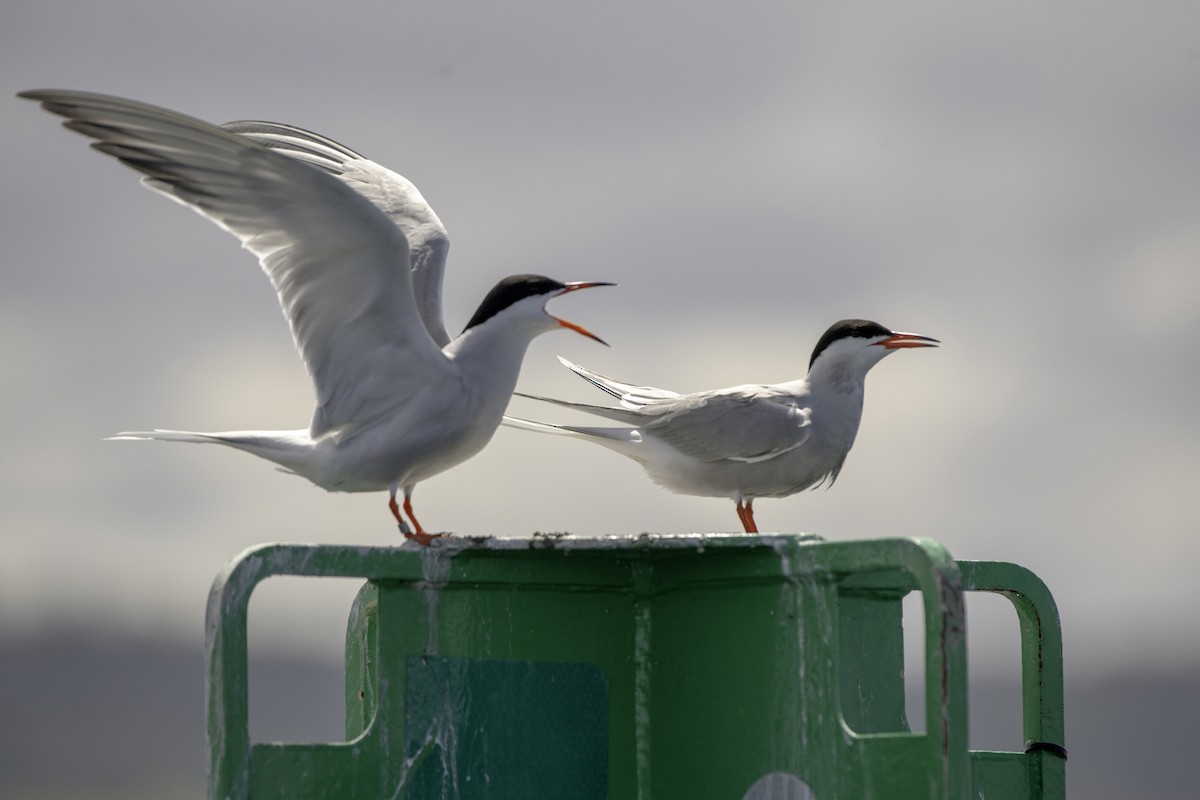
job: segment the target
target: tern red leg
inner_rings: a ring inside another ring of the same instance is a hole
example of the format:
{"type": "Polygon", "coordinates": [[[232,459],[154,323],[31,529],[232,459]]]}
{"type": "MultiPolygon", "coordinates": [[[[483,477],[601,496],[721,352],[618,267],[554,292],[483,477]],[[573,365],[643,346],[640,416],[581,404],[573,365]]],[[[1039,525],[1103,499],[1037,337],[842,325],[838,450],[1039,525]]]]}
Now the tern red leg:
{"type": "Polygon", "coordinates": [[[396,519],[402,532],[406,537],[410,535],[411,530],[407,522],[401,514],[394,493],[389,498],[389,509],[396,519]]]}
{"type": "Polygon", "coordinates": [[[747,501],[743,504],[741,500],[737,501],[736,508],[739,518],[743,525],[745,533],[759,533],[754,519],[752,507],[752,499],[747,501]]]}
{"type": "Polygon", "coordinates": [[[398,522],[401,532],[406,539],[415,541],[420,545],[428,547],[434,539],[443,534],[430,534],[425,532],[413,513],[410,494],[406,491],[403,506],[404,511],[412,521],[414,532],[402,515],[394,494],[389,497],[389,508],[398,522]]]}
{"type": "Polygon", "coordinates": [[[759,533],[754,516],[752,505],[753,499],[751,498],[745,502],[745,516],[748,524],[747,528],[747,532],[752,533],[759,533]]]}

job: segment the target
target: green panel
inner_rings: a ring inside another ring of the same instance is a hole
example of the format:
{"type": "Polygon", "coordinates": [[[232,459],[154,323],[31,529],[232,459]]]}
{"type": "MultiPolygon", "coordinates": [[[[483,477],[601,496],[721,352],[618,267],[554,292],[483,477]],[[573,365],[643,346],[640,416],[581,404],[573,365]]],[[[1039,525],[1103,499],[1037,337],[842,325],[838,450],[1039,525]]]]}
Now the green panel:
{"type": "MultiPolygon", "coordinates": [[[[401,787],[411,779],[405,766],[412,755],[405,750],[408,671],[413,656],[584,663],[606,682],[606,743],[608,780],[611,796],[633,796],[635,782],[634,741],[627,733],[634,726],[634,674],[627,661],[633,643],[632,600],[627,592],[610,591],[606,584],[583,591],[543,579],[536,583],[511,585],[472,581],[475,562],[463,560],[463,583],[450,583],[435,591],[421,582],[403,583],[382,582],[361,592],[347,632],[347,735],[352,738],[366,733],[366,741],[381,741],[387,753],[383,787],[401,787]],[[381,628],[389,633],[381,639],[376,634],[381,628]],[[381,668],[387,680],[378,679],[381,668]],[[377,715],[377,705],[386,711],[377,715]]],[[[532,554],[534,562],[546,566],[543,554],[532,554]]]]}
{"type": "Polygon", "coordinates": [[[605,674],[609,687],[611,731],[609,778],[613,796],[633,796],[635,776],[634,740],[627,732],[633,729],[635,672],[630,669],[629,658],[634,646],[633,599],[625,592],[561,590],[556,587],[466,584],[441,590],[436,604],[437,631],[418,652],[464,657],[591,663],[605,674]]]}
{"type": "Polygon", "coordinates": [[[783,771],[811,781],[804,768],[800,662],[795,588],[778,581],[761,585],[708,586],[702,589],[678,590],[657,597],[651,614],[650,635],[653,642],[649,703],[654,710],[649,723],[652,758],[653,797],[741,797],[756,780],[769,773],[783,771]]]}
{"type": "Polygon", "coordinates": [[[843,581],[838,592],[838,640],[840,671],[841,711],[846,725],[856,733],[905,732],[909,730],[905,710],[903,620],[901,600],[906,592],[884,588],[853,588],[843,581]]]}
{"type": "Polygon", "coordinates": [[[1032,787],[1028,768],[1029,764],[1028,759],[1022,754],[995,752],[972,753],[973,780],[977,793],[982,796],[998,796],[1010,800],[1024,800],[1046,796],[1040,793],[1031,793],[1032,787]]]}
{"type": "Polygon", "coordinates": [[[579,664],[415,656],[408,659],[406,720],[407,760],[411,764],[404,797],[413,800],[452,796],[461,800],[508,799],[557,800],[566,796],[580,800],[603,800],[607,797],[608,689],[604,675],[592,665],[579,664]]]}
{"type": "Polygon", "coordinates": [[[364,772],[344,769],[348,762],[377,766],[377,759],[367,757],[357,748],[348,745],[259,743],[252,745],[249,774],[249,797],[289,800],[370,800],[378,796],[374,783],[362,780],[364,772]]]}

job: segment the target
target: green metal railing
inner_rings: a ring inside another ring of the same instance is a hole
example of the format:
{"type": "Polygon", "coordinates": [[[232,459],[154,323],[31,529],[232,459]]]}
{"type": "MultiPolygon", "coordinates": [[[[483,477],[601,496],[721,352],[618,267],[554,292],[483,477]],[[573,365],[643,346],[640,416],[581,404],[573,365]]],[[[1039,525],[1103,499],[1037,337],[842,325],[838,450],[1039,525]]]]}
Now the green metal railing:
{"type": "Polygon", "coordinates": [[[937,543],[909,538],[827,543],[811,537],[699,535],[600,539],[440,540],[430,549],[271,545],[250,549],[231,562],[214,584],[208,608],[210,798],[557,798],[633,800],[891,798],[1016,800],[1065,797],[1061,643],[1057,611],[1048,589],[1025,568],[997,562],[957,562],[937,543]],[[274,574],[365,578],[351,613],[346,640],[346,742],[327,744],[252,743],[248,727],[246,612],[255,585],[274,574]],[[964,591],[997,592],[1012,599],[1022,628],[1025,753],[969,750],[964,591]],[[902,598],[915,589],[924,598],[925,733],[911,733],[905,715],[902,598]]]}

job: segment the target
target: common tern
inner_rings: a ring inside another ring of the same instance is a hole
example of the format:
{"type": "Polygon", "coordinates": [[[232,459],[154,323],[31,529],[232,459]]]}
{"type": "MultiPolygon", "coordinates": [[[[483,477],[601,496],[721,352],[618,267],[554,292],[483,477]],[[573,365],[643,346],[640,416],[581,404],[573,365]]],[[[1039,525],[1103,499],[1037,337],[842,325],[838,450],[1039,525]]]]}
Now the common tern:
{"type": "Polygon", "coordinates": [[[441,289],[449,238],[440,220],[411,181],[327,138],[292,126],[263,122],[237,122],[220,127],[159,107],[117,97],[73,91],[39,90],[19,93],[66,119],[65,127],[93,138],[92,147],[143,173],[142,184],[188,206],[238,238],[257,258],[276,290],[296,344],[314,384],[317,405],[308,430],[201,432],[162,430],[126,432],[113,437],[222,444],[264,458],[328,491],[354,492],[389,491],[389,508],[405,537],[426,544],[432,539],[413,514],[411,498],[415,485],[472,457],[490,441],[512,395],[527,347],[538,334],[565,328],[604,343],[584,328],[550,315],[544,308],[549,300],[580,289],[613,284],[598,282],[565,283],[539,275],[512,275],[490,290],[462,333],[451,340],[442,321],[441,289]],[[401,489],[409,526],[395,498],[401,489]]]}
{"type": "Polygon", "coordinates": [[[621,407],[600,406],[518,393],[518,395],[605,417],[623,424],[619,427],[587,427],[553,424],[506,416],[504,424],[538,432],[567,435],[593,442],[637,461],[657,484],[678,494],[732,498],[745,533],[758,533],[752,503],[759,497],[781,497],[836,481],[855,439],[861,419],[866,375],[875,364],[897,349],[938,346],[939,341],[926,336],[892,331],[876,322],[851,318],[834,323],[816,343],[806,378],[778,384],[756,384],[685,394],[613,380],[560,357],[562,363],[584,379],[618,400],[621,407]]]}

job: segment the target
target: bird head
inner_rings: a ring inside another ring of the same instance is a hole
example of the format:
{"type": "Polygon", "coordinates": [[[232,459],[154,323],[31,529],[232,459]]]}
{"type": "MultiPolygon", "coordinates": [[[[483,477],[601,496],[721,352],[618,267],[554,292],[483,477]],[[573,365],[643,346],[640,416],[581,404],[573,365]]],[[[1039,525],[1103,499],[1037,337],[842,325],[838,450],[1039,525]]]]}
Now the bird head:
{"type": "Polygon", "coordinates": [[[827,366],[842,374],[864,375],[872,366],[897,349],[938,346],[939,340],[917,334],[892,331],[877,322],[859,319],[849,319],[836,322],[823,334],[813,351],[809,369],[810,374],[827,366]]]}
{"type": "Polygon", "coordinates": [[[534,329],[535,334],[560,327],[568,329],[606,345],[603,340],[581,326],[549,314],[545,308],[549,300],[577,290],[594,287],[616,285],[608,282],[579,282],[563,283],[542,275],[523,274],[510,276],[501,280],[486,296],[464,330],[468,330],[493,318],[504,317],[527,320],[534,329]]]}

